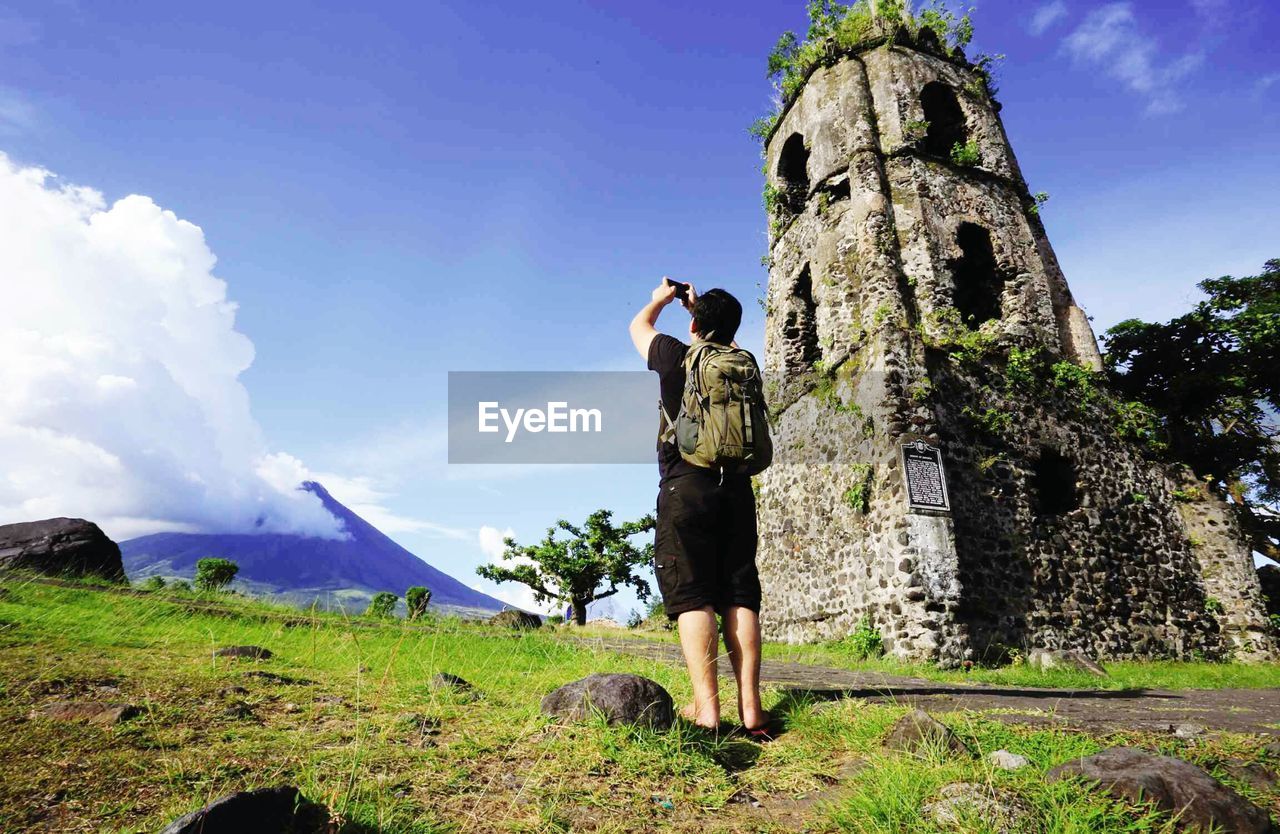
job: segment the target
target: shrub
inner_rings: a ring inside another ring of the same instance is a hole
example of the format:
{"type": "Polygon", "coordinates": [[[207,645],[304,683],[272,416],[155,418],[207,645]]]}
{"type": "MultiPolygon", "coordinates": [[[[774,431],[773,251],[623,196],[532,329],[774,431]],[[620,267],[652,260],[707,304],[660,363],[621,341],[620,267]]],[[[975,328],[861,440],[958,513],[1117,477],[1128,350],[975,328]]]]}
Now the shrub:
{"type": "Polygon", "coordinates": [[[398,597],[394,594],[385,591],[374,594],[370,601],[369,605],[365,612],[365,616],[379,618],[387,618],[392,617],[398,597]]]}
{"type": "Polygon", "coordinates": [[[421,586],[413,586],[406,590],[405,597],[408,619],[413,620],[419,619],[426,611],[432,595],[431,589],[421,586]]]}
{"type": "Polygon", "coordinates": [[[173,591],[179,593],[191,593],[193,590],[191,583],[185,580],[176,580],[169,585],[169,588],[173,591]]]}
{"type": "Polygon", "coordinates": [[[840,645],[856,659],[860,660],[881,657],[884,653],[883,638],[875,627],[870,614],[864,614],[854,631],[840,641],[840,645]]]}
{"type": "Polygon", "coordinates": [[[973,166],[978,165],[981,161],[981,155],[977,140],[970,140],[963,144],[958,142],[953,145],[950,152],[950,159],[954,164],[964,166],[973,166]]]}
{"type": "Polygon", "coordinates": [[[147,578],[142,585],[142,589],[149,592],[156,592],[166,589],[166,582],[164,578],[158,575],[154,575],[147,578]]]}
{"type": "Polygon", "coordinates": [[[197,561],[194,582],[196,588],[203,592],[214,592],[222,590],[235,578],[239,570],[238,564],[231,560],[220,558],[205,558],[197,561]]]}

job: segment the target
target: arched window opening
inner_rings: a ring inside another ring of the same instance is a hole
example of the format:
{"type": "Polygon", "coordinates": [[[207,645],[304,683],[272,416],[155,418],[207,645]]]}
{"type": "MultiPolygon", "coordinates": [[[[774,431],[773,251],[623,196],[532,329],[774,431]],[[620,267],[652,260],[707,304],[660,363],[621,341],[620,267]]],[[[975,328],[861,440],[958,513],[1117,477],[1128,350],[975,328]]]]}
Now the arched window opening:
{"type": "Polygon", "coordinates": [[[995,258],[989,231],[973,223],[961,223],[955,239],[962,253],[960,257],[948,261],[954,284],[953,302],[963,322],[972,329],[977,329],[983,322],[1002,317],[1002,298],[1005,280],[995,258]]]}
{"type": "Polygon", "coordinates": [[[920,97],[924,118],[929,123],[924,140],[924,149],[926,153],[946,158],[950,158],[953,147],[957,144],[964,145],[968,140],[968,132],[965,117],[955,93],[948,85],[934,81],[924,86],[920,97]]]}
{"type": "Polygon", "coordinates": [[[805,146],[803,134],[794,133],[786,140],[780,153],[777,172],[786,207],[793,213],[802,212],[809,190],[809,179],[807,169],[809,151],[805,146]]]}
{"type": "Polygon", "coordinates": [[[822,358],[818,340],[816,322],[816,307],[812,295],[812,281],[810,269],[806,263],[795,283],[786,304],[787,311],[783,331],[785,347],[785,365],[789,374],[803,374],[822,358]]]}
{"type": "Polygon", "coordinates": [[[1072,461],[1055,450],[1048,448],[1043,448],[1039,457],[1033,464],[1032,485],[1040,512],[1045,515],[1057,516],[1075,509],[1079,506],[1079,499],[1076,467],[1072,461]]]}

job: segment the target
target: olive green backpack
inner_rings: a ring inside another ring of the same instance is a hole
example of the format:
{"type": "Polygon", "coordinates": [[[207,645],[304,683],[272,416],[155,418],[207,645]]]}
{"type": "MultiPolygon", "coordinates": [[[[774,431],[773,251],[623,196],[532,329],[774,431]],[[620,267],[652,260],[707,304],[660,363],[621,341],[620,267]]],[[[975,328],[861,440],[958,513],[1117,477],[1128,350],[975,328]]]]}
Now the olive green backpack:
{"type": "Polygon", "coordinates": [[[663,410],[662,440],[676,443],[683,459],[694,466],[721,470],[722,474],[758,474],[771,464],[772,448],[760,370],[752,354],[745,350],[704,340],[695,340],[684,358],[686,380],[680,411],[673,421],[663,410]]]}

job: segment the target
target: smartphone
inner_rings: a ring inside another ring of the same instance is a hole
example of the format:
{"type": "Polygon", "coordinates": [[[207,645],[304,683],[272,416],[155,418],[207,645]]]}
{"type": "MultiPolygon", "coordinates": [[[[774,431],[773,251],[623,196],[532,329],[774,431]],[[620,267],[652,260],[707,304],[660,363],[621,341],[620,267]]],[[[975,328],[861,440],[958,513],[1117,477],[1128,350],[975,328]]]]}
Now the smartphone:
{"type": "Polygon", "coordinates": [[[667,283],[675,287],[675,297],[683,302],[688,302],[688,294],[690,287],[689,283],[680,282],[667,278],[667,283]]]}

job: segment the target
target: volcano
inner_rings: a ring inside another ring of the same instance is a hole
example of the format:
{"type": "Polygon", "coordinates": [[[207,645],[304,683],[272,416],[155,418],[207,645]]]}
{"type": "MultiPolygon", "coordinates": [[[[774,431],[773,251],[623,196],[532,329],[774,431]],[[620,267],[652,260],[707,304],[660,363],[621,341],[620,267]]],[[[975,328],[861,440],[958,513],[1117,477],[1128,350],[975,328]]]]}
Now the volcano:
{"type": "Polygon", "coordinates": [[[402,597],[410,586],[424,586],[432,590],[431,606],[477,614],[502,610],[511,606],[469,587],[412,554],[332,497],[321,484],[309,480],[300,487],[318,497],[326,509],[342,523],[348,538],[330,539],[288,534],[220,534],[158,533],[120,543],[126,572],[134,580],[153,575],[192,578],[197,560],[216,556],[234,561],[241,567],[237,579],[255,592],[279,594],[306,605],[314,601],[327,606],[357,606],[379,591],[388,591],[402,597]]]}

